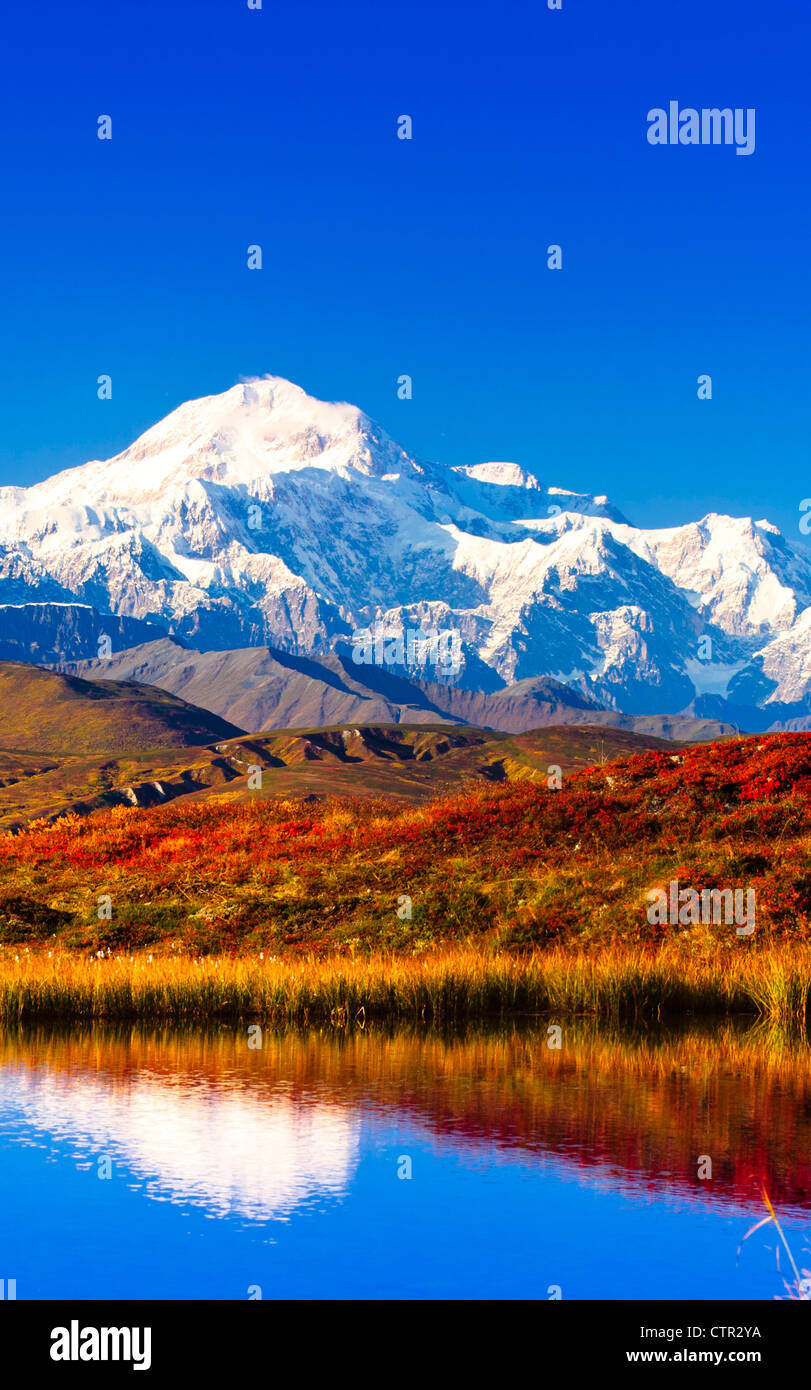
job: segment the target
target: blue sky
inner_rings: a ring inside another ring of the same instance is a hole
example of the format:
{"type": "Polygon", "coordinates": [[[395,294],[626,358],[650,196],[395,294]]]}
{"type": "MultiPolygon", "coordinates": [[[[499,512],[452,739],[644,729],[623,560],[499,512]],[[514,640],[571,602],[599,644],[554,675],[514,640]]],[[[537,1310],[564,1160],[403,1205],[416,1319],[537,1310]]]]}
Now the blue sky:
{"type": "Polygon", "coordinates": [[[438,0],[278,3],[252,12],[243,0],[120,0],[108,7],[46,3],[8,12],[3,29],[2,129],[0,483],[30,483],[58,469],[115,452],[184,399],[226,389],[242,377],[269,372],[289,377],[317,396],[354,401],[416,455],[450,464],[512,458],[555,485],[606,493],[640,525],[674,524],[713,510],[768,516],[799,541],[799,502],[811,493],[809,449],[809,160],[811,109],[807,78],[811,14],[806,0],[679,0],[653,6],[634,0],[564,0],[560,13],[541,0],[504,0],[498,7],[438,0]],[[647,112],[674,99],[683,106],[755,107],[755,154],[739,158],[732,147],[650,147],[647,112]],[[413,377],[413,400],[398,401],[395,382],[402,372],[413,377]],[[548,244],[563,246],[563,271],[546,269],[548,244]],[[246,269],[247,246],[263,246],[263,271],[246,269]],[[697,377],[712,374],[713,401],[697,400],[697,377]],[[97,140],[98,115],[113,116],[113,140],[97,140]],[[397,116],[413,118],[413,140],[396,139],[397,116]],[[114,398],[99,402],[96,381],[110,373],[114,398]]]}

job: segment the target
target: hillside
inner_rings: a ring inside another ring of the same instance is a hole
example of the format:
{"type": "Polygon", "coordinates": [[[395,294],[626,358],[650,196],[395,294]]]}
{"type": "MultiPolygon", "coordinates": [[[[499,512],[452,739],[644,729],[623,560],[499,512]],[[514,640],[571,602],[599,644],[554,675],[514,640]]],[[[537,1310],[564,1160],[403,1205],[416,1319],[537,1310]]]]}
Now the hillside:
{"type": "Polygon", "coordinates": [[[205,746],[87,755],[67,752],[47,757],[7,751],[0,753],[0,828],[15,829],[38,817],[52,818],[69,811],[84,815],[106,807],[159,805],[169,801],[220,799],[237,802],[297,796],[383,798],[402,803],[421,803],[474,782],[548,777],[550,765],[566,773],[600,760],[644,749],[676,746],[621,731],[555,728],[519,736],[493,734],[482,730],[423,725],[348,726],[241,736],[205,746]]]}
{"type": "Polygon", "coordinates": [[[600,723],[647,736],[692,741],[716,738],[733,732],[733,726],[715,719],[668,715],[627,715],[601,708],[596,701],[558,681],[542,677],[487,692],[465,690],[456,685],[408,680],[390,669],[354,663],[350,648],[342,645],[316,659],[262,647],[201,653],[167,638],[115,653],[104,660],[90,659],[63,666],[63,670],[86,679],[132,680],[161,687],[248,730],[310,728],[333,724],[414,723],[446,722],[518,734],[552,725],[600,723]]]}
{"type": "Polygon", "coordinates": [[[239,728],[164,691],[132,683],[105,681],[86,681],[22,663],[0,661],[0,750],[23,750],[39,753],[70,754],[121,754],[161,748],[176,748],[202,744],[240,732],[239,728]]]}
{"type": "Polygon", "coordinates": [[[764,947],[808,943],[811,933],[811,739],[798,734],[744,739],[674,751],[650,750],[574,774],[558,792],[529,779],[469,789],[419,808],[368,801],[325,804],[272,798],[245,803],[179,803],[152,810],[122,809],[0,837],[0,940],[32,944],[47,941],[109,950],[171,943],[185,950],[380,948],[413,954],[438,943],[470,943],[518,952],[555,942],[599,949],[620,941],[640,950],[670,942],[680,958],[737,960],[764,947]],[[753,891],[757,902],[753,933],[741,938],[733,925],[680,920],[651,924],[647,893],[675,881],[683,888],[753,891]],[[98,921],[98,893],[111,895],[111,920],[98,921]]]}
{"type": "Polygon", "coordinates": [[[210,652],[187,649],[168,638],[114,653],[109,659],[80,661],[64,668],[86,679],[132,680],[160,687],[251,731],[357,723],[438,722],[444,710],[413,684],[386,671],[370,671],[329,652],[317,660],[261,646],[210,652]]]}

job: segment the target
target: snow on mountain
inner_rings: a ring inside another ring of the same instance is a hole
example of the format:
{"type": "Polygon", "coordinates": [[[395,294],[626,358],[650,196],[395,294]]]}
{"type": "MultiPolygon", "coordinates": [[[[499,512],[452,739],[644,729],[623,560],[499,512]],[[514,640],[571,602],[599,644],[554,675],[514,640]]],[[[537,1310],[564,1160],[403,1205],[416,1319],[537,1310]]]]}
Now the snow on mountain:
{"type": "Polygon", "coordinates": [[[449,470],[448,485],[454,496],[473,511],[495,519],[508,520],[548,518],[566,511],[591,516],[605,516],[619,522],[625,520],[605,497],[574,493],[558,487],[545,488],[535,474],[524,470],[513,462],[485,462],[480,464],[459,466],[449,470]]]}
{"type": "MultiPolygon", "coordinates": [[[[799,621],[811,602],[811,562],[768,523],[712,515],[689,525],[657,530],[636,529],[604,498],[547,486],[535,471],[509,462],[486,462],[450,468],[412,458],[356,406],[320,402],[281,378],[267,377],[182,405],[114,458],[67,470],[31,488],[0,488],[0,601],[88,604],[98,614],[145,621],[206,651],[266,644],[299,655],[326,653],[361,629],[459,630],[462,666],[452,676],[422,671],[421,678],[454,680],[463,687],[485,691],[528,678],[550,676],[611,707],[638,714],[679,709],[705,690],[719,693],[780,636],[794,633],[799,650],[811,635],[799,621]]],[[[88,654],[65,650],[66,660],[88,654]]]]}
{"type": "Polygon", "coordinates": [[[792,551],[782,534],[769,522],[710,514],[701,521],[684,526],[652,532],[639,531],[622,538],[638,554],[643,556],[669,577],[688,595],[701,615],[732,636],[751,636],[789,629],[802,609],[811,604],[811,565],[804,555],[792,551]]]}
{"type": "Polygon", "coordinates": [[[787,631],[780,633],[754,653],[751,659],[731,680],[728,690],[729,698],[745,706],[758,706],[777,723],[811,713],[811,608],[807,608],[787,631]]]}

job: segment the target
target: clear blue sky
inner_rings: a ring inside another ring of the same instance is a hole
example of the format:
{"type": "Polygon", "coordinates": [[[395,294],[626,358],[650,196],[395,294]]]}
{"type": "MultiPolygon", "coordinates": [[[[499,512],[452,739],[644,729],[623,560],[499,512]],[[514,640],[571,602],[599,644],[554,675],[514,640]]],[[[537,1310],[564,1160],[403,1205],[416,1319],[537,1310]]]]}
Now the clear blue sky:
{"type": "Polygon", "coordinates": [[[811,13],[807,0],[565,0],[557,13],[545,1],[375,0],[266,0],[260,12],[237,0],[121,0],[107,6],[47,2],[12,8],[3,20],[0,440],[0,482],[27,483],[89,458],[110,456],[184,399],[226,389],[244,376],[269,372],[289,377],[320,397],[355,401],[418,456],[452,463],[512,458],[556,485],[607,493],[640,524],[674,524],[713,509],[767,515],[798,539],[799,501],[811,494],[809,305],[811,102],[808,79],[811,13]],[[650,147],[646,112],[672,100],[687,106],[755,107],[757,144],[749,158],[727,147],[650,147]],[[248,272],[245,252],[252,242],[263,245],[264,269],[248,272]],[[563,246],[563,272],[545,267],[549,243],[563,246]],[[697,376],[713,375],[713,402],[697,400],[697,376]],[[413,117],[413,141],[396,139],[396,117],[413,117]],[[396,378],[412,375],[414,400],[397,400],[396,378]],[[97,140],[98,115],[113,116],[113,141],[97,140]],[[98,401],[96,380],[112,375],[113,400],[98,401]]]}

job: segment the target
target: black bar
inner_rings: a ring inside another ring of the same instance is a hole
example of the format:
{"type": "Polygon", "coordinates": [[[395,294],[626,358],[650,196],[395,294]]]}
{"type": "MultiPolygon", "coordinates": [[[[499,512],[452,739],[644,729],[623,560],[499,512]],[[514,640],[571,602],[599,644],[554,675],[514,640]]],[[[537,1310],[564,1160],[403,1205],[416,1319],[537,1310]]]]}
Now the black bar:
{"type": "Polygon", "coordinates": [[[551,1372],[579,1379],[580,1374],[668,1376],[700,1365],[731,1374],[752,1370],[773,1378],[802,1364],[808,1345],[808,1310],[791,1302],[601,1302],[560,1300],[547,1302],[208,1302],[6,1302],[0,1305],[0,1338],[5,1360],[12,1348],[35,1379],[59,1384],[67,1377],[102,1384],[112,1375],[144,1375],[144,1383],[169,1384],[198,1371],[208,1384],[259,1374],[266,1383],[300,1377],[310,1384],[320,1375],[348,1374],[353,1366],[358,1383],[413,1373],[420,1383],[433,1379],[439,1365],[469,1366],[479,1384],[491,1359],[501,1365],[501,1378],[513,1378],[519,1366],[535,1365],[537,1379],[548,1384],[551,1372]],[[96,1350],[92,1333],[106,1329],[138,1329],[127,1360],[53,1360],[52,1350],[96,1350]],[[55,1331],[61,1328],[74,1336],[72,1342],[55,1331]]]}

